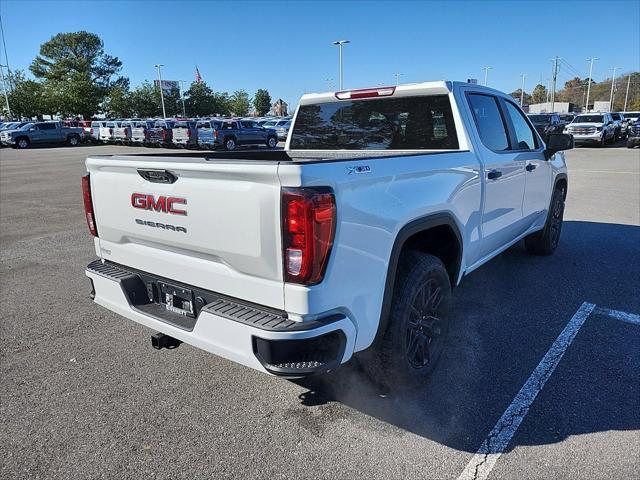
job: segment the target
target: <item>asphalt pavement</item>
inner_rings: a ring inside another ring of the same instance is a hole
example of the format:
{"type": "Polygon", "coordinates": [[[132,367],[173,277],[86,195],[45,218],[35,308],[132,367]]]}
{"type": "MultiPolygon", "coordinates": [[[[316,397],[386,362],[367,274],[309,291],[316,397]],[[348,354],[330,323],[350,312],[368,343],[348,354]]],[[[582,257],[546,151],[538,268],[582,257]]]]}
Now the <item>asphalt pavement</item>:
{"type": "Polygon", "coordinates": [[[144,151],[149,149],[108,146],[83,146],[75,148],[0,149],[0,380],[0,479],[158,478],[165,479],[256,478],[307,478],[456,479],[472,464],[476,453],[509,408],[582,305],[594,305],[544,383],[538,382],[530,408],[519,408],[519,425],[487,474],[489,479],[540,478],[637,478],[640,464],[640,327],[634,320],[640,312],[640,150],[621,147],[580,148],[567,152],[570,179],[564,225],[558,251],[551,257],[529,256],[517,245],[464,279],[455,292],[448,348],[425,386],[410,392],[385,392],[366,378],[354,361],[327,376],[294,382],[267,376],[186,345],[172,351],[151,349],[149,330],[91,303],[84,268],[95,256],[84,218],[80,179],[87,154],[144,151]]]}

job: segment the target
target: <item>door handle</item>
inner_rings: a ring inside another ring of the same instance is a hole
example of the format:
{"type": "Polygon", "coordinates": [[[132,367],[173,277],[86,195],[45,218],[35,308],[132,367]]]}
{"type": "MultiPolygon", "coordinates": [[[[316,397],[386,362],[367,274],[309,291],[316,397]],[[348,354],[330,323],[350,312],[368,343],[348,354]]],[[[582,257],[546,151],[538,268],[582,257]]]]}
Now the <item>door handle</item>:
{"type": "Polygon", "coordinates": [[[494,169],[489,172],[487,176],[489,180],[490,179],[493,180],[497,179],[502,176],[502,172],[494,169]]]}
{"type": "Polygon", "coordinates": [[[538,165],[531,163],[529,164],[527,164],[526,167],[525,167],[528,172],[530,172],[536,169],[538,165]]]}

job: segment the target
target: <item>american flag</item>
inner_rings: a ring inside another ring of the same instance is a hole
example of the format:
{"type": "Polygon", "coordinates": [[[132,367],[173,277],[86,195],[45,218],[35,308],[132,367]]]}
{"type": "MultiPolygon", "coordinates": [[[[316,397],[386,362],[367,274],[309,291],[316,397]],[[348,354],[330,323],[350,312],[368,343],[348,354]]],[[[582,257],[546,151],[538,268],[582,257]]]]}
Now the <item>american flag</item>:
{"type": "Polygon", "coordinates": [[[197,83],[201,83],[202,81],[202,77],[196,64],[195,69],[195,82],[197,83]]]}

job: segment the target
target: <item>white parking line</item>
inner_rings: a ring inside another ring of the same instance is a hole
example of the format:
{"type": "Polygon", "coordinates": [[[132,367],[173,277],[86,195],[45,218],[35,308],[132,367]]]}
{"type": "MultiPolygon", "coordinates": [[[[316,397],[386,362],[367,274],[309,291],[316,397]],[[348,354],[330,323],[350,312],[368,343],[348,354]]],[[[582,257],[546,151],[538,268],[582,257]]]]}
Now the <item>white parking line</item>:
{"type": "Polygon", "coordinates": [[[536,397],[552,374],[582,326],[591,313],[602,314],[618,320],[640,326],[640,315],[600,307],[596,308],[594,304],[584,302],[559,335],[524,385],[488,435],[484,442],[460,475],[457,480],[486,480],[500,457],[515,434],[536,397]]]}
{"type": "Polygon", "coordinates": [[[636,325],[640,325],[640,315],[610,309],[599,307],[597,307],[594,313],[603,314],[618,320],[636,325]]]}
{"type": "Polygon", "coordinates": [[[498,460],[508,445],[538,394],[542,389],[562,358],[566,350],[571,343],[589,315],[594,309],[596,305],[584,302],[572,317],[511,403],[459,477],[458,480],[486,480],[498,460]]]}

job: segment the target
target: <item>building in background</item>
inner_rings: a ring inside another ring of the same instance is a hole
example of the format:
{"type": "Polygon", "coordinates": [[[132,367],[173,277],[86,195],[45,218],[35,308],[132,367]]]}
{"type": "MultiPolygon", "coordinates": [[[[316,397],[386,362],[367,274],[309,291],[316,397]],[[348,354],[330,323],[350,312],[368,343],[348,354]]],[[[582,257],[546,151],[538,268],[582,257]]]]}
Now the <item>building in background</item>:
{"type": "Polygon", "coordinates": [[[273,103],[271,109],[269,113],[269,115],[278,116],[287,116],[288,114],[288,104],[284,101],[282,99],[278,99],[277,101],[273,103]]]}
{"type": "Polygon", "coordinates": [[[528,106],[528,113],[565,113],[578,111],[582,110],[580,108],[575,106],[573,103],[565,102],[554,102],[553,106],[553,110],[551,109],[552,105],[549,101],[545,103],[532,104],[528,106]]]}

